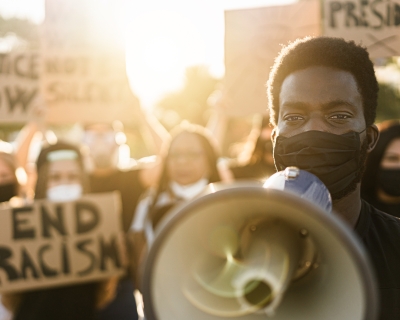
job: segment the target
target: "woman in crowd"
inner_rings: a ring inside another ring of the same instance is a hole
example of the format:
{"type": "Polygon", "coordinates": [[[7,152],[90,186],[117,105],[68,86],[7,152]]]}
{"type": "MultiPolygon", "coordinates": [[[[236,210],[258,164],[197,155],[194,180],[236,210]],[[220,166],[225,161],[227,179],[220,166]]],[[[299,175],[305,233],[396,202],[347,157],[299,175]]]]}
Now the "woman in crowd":
{"type": "Polygon", "coordinates": [[[378,209],[397,217],[400,217],[400,120],[388,120],[378,125],[380,132],[380,136],[377,144],[373,151],[368,156],[365,173],[361,185],[362,197],[378,209]]]}
{"type": "MultiPolygon", "coordinates": [[[[20,294],[3,296],[4,304],[14,312],[14,320],[64,320],[80,320],[94,320],[97,309],[102,307],[112,299],[116,281],[112,280],[103,282],[94,282],[30,291],[20,294]]],[[[37,170],[38,174],[35,193],[35,199],[45,199],[58,202],[77,200],[83,194],[87,192],[87,184],[83,169],[83,161],[78,148],[67,143],[60,142],[43,148],[40,153],[37,160],[37,170]]]]}
{"type": "Polygon", "coordinates": [[[157,227],[166,214],[169,209],[181,201],[192,199],[203,191],[207,184],[219,181],[221,180],[217,167],[217,162],[218,156],[215,144],[209,132],[203,127],[185,122],[171,131],[171,140],[164,152],[162,167],[162,172],[156,188],[149,191],[142,199],[139,203],[135,214],[135,218],[131,227],[134,250],[134,264],[136,267],[143,252],[145,242],[144,231],[146,220],[149,224],[146,228],[146,236],[151,237],[153,232],[157,227]]]}

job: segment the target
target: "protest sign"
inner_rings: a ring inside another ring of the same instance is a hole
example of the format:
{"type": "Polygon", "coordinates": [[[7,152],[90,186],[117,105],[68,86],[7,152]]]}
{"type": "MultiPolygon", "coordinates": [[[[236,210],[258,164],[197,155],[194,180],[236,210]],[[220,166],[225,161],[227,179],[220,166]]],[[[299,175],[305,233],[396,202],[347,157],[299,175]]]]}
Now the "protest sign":
{"type": "Polygon", "coordinates": [[[26,290],[71,284],[105,279],[112,276],[123,275],[126,264],[125,260],[120,213],[121,204],[119,194],[116,192],[110,193],[87,195],[74,202],[58,203],[41,200],[36,201],[31,206],[12,208],[3,206],[0,210],[0,224],[2,229],[0,235],[0,292],[9,292],[19,290],[26,290]]]}
{"type": "Polygon", "coordinates": [[[320,35],[320,5],[318,0],[304,1],[288,5],[239,10],[225,11],[225,75],[224,82],[229,104],[227,110],[228,116],[242,116],[257,113],[265,113],[267,109],[266,84],[274,59],[280,51],[281,46],[300,37],[320,35]]]}
{"type": "Polygon", "coordinates": [[[40,52],[29,50],[20,51],[16,50],[6,53],[0,53],[0,123],[26,123],[31,117],[35,100],[38,98],[39,92],[40,60],[40,52]]]}
{"type": "Polygon", "coordinates": [[[344,1],[332,0],[324,0],[324,27],[323,34],[327,36],[340,37],[360,43],[368,49],[371,58],[398,56],[400,55],[400,0],[348,0],[344,1]]]}
{"type": "Polygon", "coordinates": [[[59,52],[55,51],[43,53],[43,67],[41,87],[48,109],[47,122],[59,124],[79,122],[85,123],[98,122],[109,122],[115,120],[126,122],[133,121],[135,117],[135,110],[137,103],[131,91],[126,73],[125,61],[113,55],[89,52],[59,52]]]}
{"type": "Polygon", "coordinates": [[[106,2],[101,2],[94,0],[45,0],[45,6],[46,18],[42,27],[42,45],[43,63],[41,71],[41,91],[48,107],[47,121],[53,124],[107,122],[118,120],[126,123],[135,122],[135,110],[138,106],[138,100],[133,97],[126,71],[125,53],[123,47],[118,45],[117,40],[119,31],[115,22],[111,21],[104,21],[104,17],[108,17],[106,2]]]}

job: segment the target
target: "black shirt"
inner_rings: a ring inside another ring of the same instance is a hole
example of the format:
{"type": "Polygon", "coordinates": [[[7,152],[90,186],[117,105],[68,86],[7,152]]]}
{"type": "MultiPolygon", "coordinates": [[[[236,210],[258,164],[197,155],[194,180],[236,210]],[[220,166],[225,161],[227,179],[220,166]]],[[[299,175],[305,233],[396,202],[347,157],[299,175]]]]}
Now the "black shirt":
{"type": "Polygon", "coordinates": [[[90,175],[90,189],[92,193],[100,192],[119,191],[121,194],[123,214],[122,215],[123,224],[125,232],[129,230],[138,201],[145,188],[142,184],[139,177],[140,169],[134,169],[136,170],[122,171],[115,171],[109,174],[100,176],[90,175]]]}
{"type": "Polygon", "coordinates": [[[368,252],[377,276],[380,299],[380,315],[379,319],[383,320],[400,319],[400,220],[374,208],[373,206],[362,200],[362,206],[359,219],[356,226],[355,230],[361,238],[368,252]]]}
{"type": "Polygon", "coordinates": [[[23,294],[22,300],[15,315],[14,320],[72,320],[95,320],[95,307],[97,291],[97,283],[85,283],[83,284],[77,284],[69,286],[59,287],[30,291],[23,294]]]}
{"type": "Polygon", "coordinates": [[[367,202],[368,202],[372,205],[379,210],[383,211],[383,212],[387,213],[396,217],[400,217],[400,203],[396,204],[391,204],[385,203],[375,198],[376,199],[371,200],[366,198],[367,202]]]}

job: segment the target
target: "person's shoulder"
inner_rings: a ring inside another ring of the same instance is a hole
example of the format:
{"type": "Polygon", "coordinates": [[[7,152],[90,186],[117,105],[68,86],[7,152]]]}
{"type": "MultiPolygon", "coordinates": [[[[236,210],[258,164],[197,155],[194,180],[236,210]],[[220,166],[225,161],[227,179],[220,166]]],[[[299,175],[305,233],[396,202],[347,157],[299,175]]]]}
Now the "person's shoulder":
{"type": "Polygon", "coordinates": [[[400,236],[400,218],[398,218],[380,210],[376,208],[372,205],[366,202],[365,202],[368,207],[368,210],[371,218],[372,224],[376,227],[384,227],[389,228],[395,230],[397,230],[400,236]]]}

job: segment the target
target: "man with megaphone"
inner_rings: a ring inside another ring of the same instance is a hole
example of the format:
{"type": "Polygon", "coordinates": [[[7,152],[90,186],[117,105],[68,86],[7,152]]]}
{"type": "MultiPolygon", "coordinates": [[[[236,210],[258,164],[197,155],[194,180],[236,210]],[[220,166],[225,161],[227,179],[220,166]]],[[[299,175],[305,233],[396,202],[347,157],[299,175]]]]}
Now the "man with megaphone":
{"type": "Polygon", "coordinates": [[[315,174],[327,187],[332,195],[334,211],[355,230],[362,240],[370,256],[378,281],[380,300],[380,319],[400,319],[400,221],[376,209],[360,198],[360,183],[368,153],[374,148],[379,136],[378,128],[374,125],[377,103],[378,86],[373,67],[366,49],[352,42],[337,38],[318,37],[299,39],[283,48],[276,60],[269,77],[268,86],[269,109],[273,126],[274,161],[278,172],[290,166],[295,166],[315,174]]]}
{"type": "Polygon", "coordinates": [[[300,39],[283,48],[272,68],[268,84],[270,117],[273,127],[274,160],[278,173],[269,178],[263,186],[248,183],[231,185],[210,184],[200,197],[172,209],[160,223],[146,258],[142,283],[146,320],[168,320],[172,319],[215,320],[230,318],[241,320],[264,319],[270,317],[275,320],[380,320],[400,319],[400,220],[375,209],[360,198],[360,183],[367,154],[373,149],[380,134],[374,124],[377,102],[378,83],[368,53],[363,47],[339,38],[319,37],[300,39]],[[322,205],[324,197],[329,199],[329,205],[322,205]]]}

